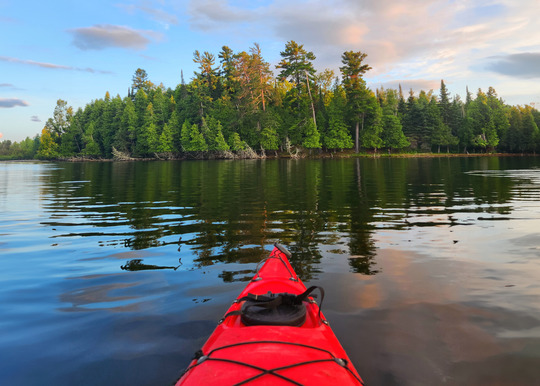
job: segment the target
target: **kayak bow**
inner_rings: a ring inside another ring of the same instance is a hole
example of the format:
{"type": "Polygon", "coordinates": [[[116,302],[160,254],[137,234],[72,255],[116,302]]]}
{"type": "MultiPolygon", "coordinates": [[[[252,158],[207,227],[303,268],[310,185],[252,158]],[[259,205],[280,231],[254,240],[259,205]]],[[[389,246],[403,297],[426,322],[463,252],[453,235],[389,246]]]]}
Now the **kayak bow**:
{"type": "Polygon", "coordinates": [[[362,380],[333,332],[311,293],[317,289],[321,294],[320,304],[325,292],[319,287],[306,288],[294,271],[288,260],[291,255],[284,247],[276,243],[274,248],[254,277],[233,303],[212,334],[178,381],[176,385],[238,385],[242,384],[259,385],[325,385],[329,384],[350,385],[363,385],[362,380]]]}

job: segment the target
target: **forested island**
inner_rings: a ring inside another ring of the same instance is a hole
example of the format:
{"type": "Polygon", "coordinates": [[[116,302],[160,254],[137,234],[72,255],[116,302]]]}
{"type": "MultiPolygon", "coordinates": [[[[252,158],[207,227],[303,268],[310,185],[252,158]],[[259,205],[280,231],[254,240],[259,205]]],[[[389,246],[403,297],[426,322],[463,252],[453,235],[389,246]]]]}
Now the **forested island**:
{"type": "Polygon", "coordinates": [[[317,73],[313,65],[316,55],[294,41],[289,41],[281,53],[281,61],[276,65],[277,77],[262,56],[260,45],[254,44],[248,51],[234,52],[224,45],[216,57],[213,53],[194,51],[193,60],[199,67],[190,82],[186,83],[182,72],[175,90],[153,83],[144,69],[136,69],[126,97],[112,97],[108,94],[75,111],[66,101],[59,98],[52,117],[48,119],[40,135],[13,143],[8,140],[0,142],[0,159],[112,159],[253,158],[282,155],[292,157],[341,153],[418,152],[487,153],[493,152],[520,153],[535,153],[540,144],[540,111],[530,106],[512,106],[505,104],[491,86],[486,93],[480,89],[474,94],[467,89],[464,101],[457,95],[451,97],[442,79],[438,94],[433,91],[420,91],[417,96],[411,89],[405,96],[402,89],[368,89],[363,75],[372,68],[365,62],[367,55],[359,51],[347,51],[342,54],[339,75],[329,68],[317,73]]]}

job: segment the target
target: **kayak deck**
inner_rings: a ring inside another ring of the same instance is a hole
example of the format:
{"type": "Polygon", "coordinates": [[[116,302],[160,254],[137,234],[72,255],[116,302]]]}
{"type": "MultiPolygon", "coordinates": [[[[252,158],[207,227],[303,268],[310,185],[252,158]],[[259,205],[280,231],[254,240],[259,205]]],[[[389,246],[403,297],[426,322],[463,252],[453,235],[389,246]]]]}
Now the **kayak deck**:
{"type": "Polygon", "coordinates": [[[306,288],[292,268],[287,258],[288,251],[277,245],[252,280],[240,294],[219,324],[180,379],[176,385],[200,385],[204,384],[235,385],[247,384],[252,385],[319,385],[328,384],[359,385],[363,383],[312,296],[307,297],[305,302],[306,317],[301,326],[252,325],[247,327],[242,320],[242,304],[247,296],[285,293],[299,295],[305,292],[306,288]]]}

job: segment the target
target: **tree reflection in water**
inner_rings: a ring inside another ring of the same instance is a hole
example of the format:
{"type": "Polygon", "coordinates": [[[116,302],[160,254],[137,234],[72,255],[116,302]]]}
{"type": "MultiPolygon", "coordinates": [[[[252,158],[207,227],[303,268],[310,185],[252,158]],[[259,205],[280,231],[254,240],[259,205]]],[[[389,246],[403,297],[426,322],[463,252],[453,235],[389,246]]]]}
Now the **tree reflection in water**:
{"type": "MultiPolygon", "coordinates": [[[[43,192],[45,210],[50,213],[50,219],[41,223],[61,231],[53,237],[95,237],[99,247],[140,249],[176,247],[181,257],[191,255],[195,268],[221,263],[256,263],[267,255],[269,246],[278,240],[293,251],[292,266],[305,281],[316,278],[325,255],[322,251],[336,246],[347,247],[345,256],[352,271],[367,275],[377,274],[375,232],[381,228],[400,230],[422,225],[435,226],[459,223],[455,217],[465,210],[483,212],[493,215],[508,213],[508,206],[516,181],[510,178],[490,178],[465,172],[471,170],[497,170],[510,160],[491,158],[290,160],[163,162],[67,163],[44,176],[43,192]],[[473,202],[465,201],[460,197],[470,197],[473,192],[473,202]]],[[[181,266],[144,264],[136,258],[121,266],[122,270],[177,269],[181,266]]],[[[245,281],[250,270],[224,270],[220,277],[225,281],[245,281]]]]}
{"type": "Polygon", "coordinates": [[[160,266],[156,265],[144,264],[142,263],[143,259],[134,259],[127,261],[125,265],[120,266],[121,270],[133,271],[148,270],[171,269],[175,270],[175,271],[180,267],[182,266],[181,260],[179,258],[179,265],[175,267],[171,266],[160,266]]]}

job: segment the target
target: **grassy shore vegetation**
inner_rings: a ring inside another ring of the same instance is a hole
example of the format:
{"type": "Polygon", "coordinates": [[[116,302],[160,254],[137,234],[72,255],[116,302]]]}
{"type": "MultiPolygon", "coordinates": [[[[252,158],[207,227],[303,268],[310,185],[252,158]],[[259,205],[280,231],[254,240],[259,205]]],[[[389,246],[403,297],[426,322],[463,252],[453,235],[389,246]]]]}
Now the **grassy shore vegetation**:
{"type": "Polygon", "coordinates": [[[366,53],[347,51],[341,57],[340,74],[328,69],[318,73],[313,66],[315,54],[294,41],[288,41],[274,72],[264,59],[258,44],[242,52],[234,52],[224,45],[216,57],[213,53],[195,51],[193,57],[198,69],[189,83],[184,82],[183,73],[175,90],[153,83],[144,69],[136,69],[126,97],[111,97],[107,91],[104,98],[94,100],[76,111],[60,98],[40,135],[20,142],[4,141],[0,143],[0,158],[30,158],[49,159],[72,158],[90,159],[207,158],[249,158],[280,155],[295,157],[305,155],[335,155],[391,153],[489,153],[493,152],[518,153],[535,153],[540,144],[540,112],[531,106],[508,106],[490,86],[487,93],[479,89],[474,95],[467,89],[465,99],[450,95],[442,79],[439,92],[422,91],[415,95],[411,89],[406,96],[401,89],[368,89],[363,76],[371,67],[365,63],[366,53]]]}

